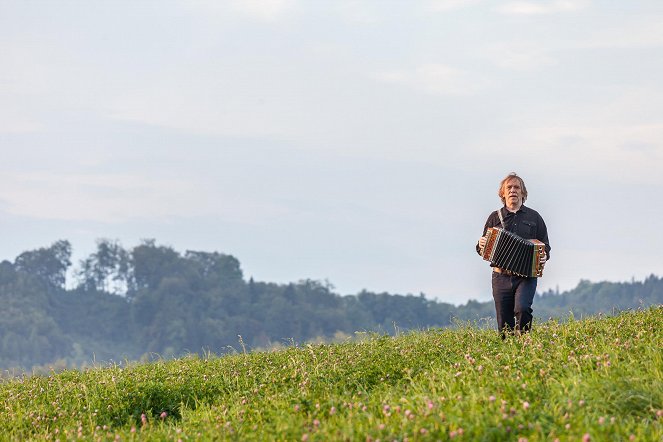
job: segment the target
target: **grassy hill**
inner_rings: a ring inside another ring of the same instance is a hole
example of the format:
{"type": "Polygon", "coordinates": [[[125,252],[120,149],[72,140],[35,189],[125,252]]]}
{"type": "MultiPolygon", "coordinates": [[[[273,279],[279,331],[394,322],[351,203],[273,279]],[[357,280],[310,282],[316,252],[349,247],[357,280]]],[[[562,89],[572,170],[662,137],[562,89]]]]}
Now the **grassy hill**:
{"type": "Polygon", "coordinates": [[[463,326],[452,329],[420,331],[396,336],[358,335],[346,344],[298,346],[279,351],[190,358],[145,364],[118,365],[5,380],[0,385],[0,439],[5,440],[222,440],[400,440],[556,440],[663,440],[663,306],[611,316],[540,324],[531,334],[500,340],[495,331],[463,326]]]}

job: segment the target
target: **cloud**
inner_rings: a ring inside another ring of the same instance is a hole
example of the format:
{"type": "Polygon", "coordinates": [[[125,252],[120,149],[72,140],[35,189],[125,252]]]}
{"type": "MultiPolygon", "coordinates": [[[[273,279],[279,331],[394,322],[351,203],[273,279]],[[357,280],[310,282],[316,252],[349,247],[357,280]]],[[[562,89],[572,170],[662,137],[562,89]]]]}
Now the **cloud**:
{"type": "Polygon", "coordinates": [[[561,13],[578,11],[587,7],[590,2],[581,0],[555,0],[546,2],[542,1],[537,2],[529,1],[515,1],[509,2],[499,7],[497,11],[510,15],[541,15],[561,13]]]}
{"type": "Polygon", "coordinates": [[[583,179],[590,177],[598,182],[612,182],[617,175],[624,183],[663,186],[663,179],[660,175],[659,165],[663,163],[663,124],[635,124],[595,125],[579,123],[569,123],[557,126],[553,123],[527,127],[520,130],[511,132],[507,139],[500,140],[499,144],[503,146],[500,150],[501,156],[523,163],[538,164],[544,159],[546,168],[552,170],[563,170],[565,174],[583,179]]]}
{"type": "Polygon", "coordinates": [[[349,1],[339,1],[329,3],[333,6],[334,10],[343,21],[350,23],[364,25],[373,25],[380,22],[385,11],[379,7],[375,8],[374,5],[369,4],[366,2],[351,0],[349,1]]]}
{"type": "Polygon", "coordinates": [[[164,216],[181,210],[180,203],[174,201],[188,201],[182,197],[195,193],[189,184],[171,179],[153,180],[137,176],[104,174],[97,175],[46,173],[29,172],[3,174],[1,179],[0,200],[5,201],[5,211],[14,215],[56,220],[82,220],[108,222],[115,222],[131,219],[153,216],[164,216]]]}
{"type": "Polygon", "coordinates": [[[166,170],[160,175],[121,173],[59,173],[43,172],[3,173],[0,177],[0,208],[7,214],[43,220],[88,221],[107,223],[118,223],[141,220],[160,220],[182,217],[192,218],[210,216],[220,220],[247,225],[258,225],[283,219],[293,219],[300,215],[298,209],[286,208],[283,201],[270,199],[265,195],[256,194],[250,189],[241,191],[222,180],[218,182],[202,173],[198,180],[185,175],[175,176],[172,170],[166,170]]]}
{"type": "Polygon", "coordinates": [[[27,115],[23,115],[15,110],[7,109],[9,108],[0,107],[0,134],[24,134],[37,132],[43,129],[43,125],[27,115]]]}
{"type": "Polygon", "coordinates": [[[557,65],[558,61],[547,51],[538,45],[519,43],[512,44],[500,43],[496,43],[488,46],[484,51],[485,56],[500,68],[517,71],[530,71],[557,65]]]}
{"type": "Polygon", "coordinates": [[[191,11],[202,12],[206,14],[225,16],[229,14],[253,20],[265,22],[272,22],[277,21],[287,16],[294,8],[296,4],[296,0],[233,0],[221,2],[214,0],[196,0],[182,2],[182,6],[191,11]]]}
{"type": "Polygon", "coordinates": [[[603,28],[593,28],[589,36],[577,43],[577,47],[588,49],[622,49],[645,48],[658,48],[663,47],[663,17],[649,17],[645,18],[641,18],[636,21],[629,21],[621,20],[603,28]]]}
{"type": "Polygon", "coordinates": [[[461,9],[473,5],[482,1],[483,0],[429,0],[429,8],[435,11],[439,11],[444,12],[452,10],[461,9]]]}
{"type": "Polygon", "coordinates": [[[469,72],[442,64],[434,63],[430,63],[408,70],[398,70],[384,71],[376,74],[372,77],[381,82],[402,85],[426,93],[438,95],[451,95],[460,96],[476,94],[486,86],[486,81],[469,72]]]}

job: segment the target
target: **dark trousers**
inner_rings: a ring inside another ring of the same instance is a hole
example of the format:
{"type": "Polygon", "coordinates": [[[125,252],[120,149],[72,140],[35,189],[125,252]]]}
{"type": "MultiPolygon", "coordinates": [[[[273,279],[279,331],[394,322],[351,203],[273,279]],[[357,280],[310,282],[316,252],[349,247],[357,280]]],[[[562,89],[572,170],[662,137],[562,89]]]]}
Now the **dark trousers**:
{"type": "Polygon", "coordinates": [[[495,304],[498,330],[502,333],[503,339],[506,333],[514,331],[521,332],[526,332],[531,328],[533,311],[531,307],[534,299],[537,283],[537,278],[529,278],[517,276],[511,276],[500,273],[492,272],[492,284],[493,296],[495,304]]]}

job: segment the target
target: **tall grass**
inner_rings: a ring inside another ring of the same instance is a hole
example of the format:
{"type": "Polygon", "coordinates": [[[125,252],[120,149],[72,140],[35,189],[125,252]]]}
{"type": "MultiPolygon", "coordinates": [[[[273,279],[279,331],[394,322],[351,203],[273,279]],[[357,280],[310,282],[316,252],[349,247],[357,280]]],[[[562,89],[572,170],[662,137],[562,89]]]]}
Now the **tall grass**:
{"type": "Polygon", "coordinates": [[[371,336],[343,344],[298,346],[272,352],[186,358],[178,360],[62,372],[48,376],[26,376],[0,383],[0,438],[4,440],[293,440],[358,440],[362,441],[473,440],[497,441],[508,440],[663,440],[663,306],[647,310],[569,322],[540,324],[529,334],[501,340],[496,332],[467,326],[457,329],[413,332],[395,337],[371,336]]]}

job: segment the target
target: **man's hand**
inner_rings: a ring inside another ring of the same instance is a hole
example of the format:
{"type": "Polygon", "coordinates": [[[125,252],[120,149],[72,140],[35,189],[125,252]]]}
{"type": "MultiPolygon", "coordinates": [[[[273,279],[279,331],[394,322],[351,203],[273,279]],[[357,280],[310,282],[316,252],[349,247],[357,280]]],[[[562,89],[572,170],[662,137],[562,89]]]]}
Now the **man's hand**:
{"type": "Polygon", "coordinates": [[[541,265],[544,266],[547,261],[547,256],[545,253],[541,255],[540,260],[541,265]]]}
{"type": "Polygon", "coordinates": [[[486,236],[482,236],[479,240],[478,242],[481,249],[483,249],[484,248],[487,241],[487,237],[486,236]]]}

